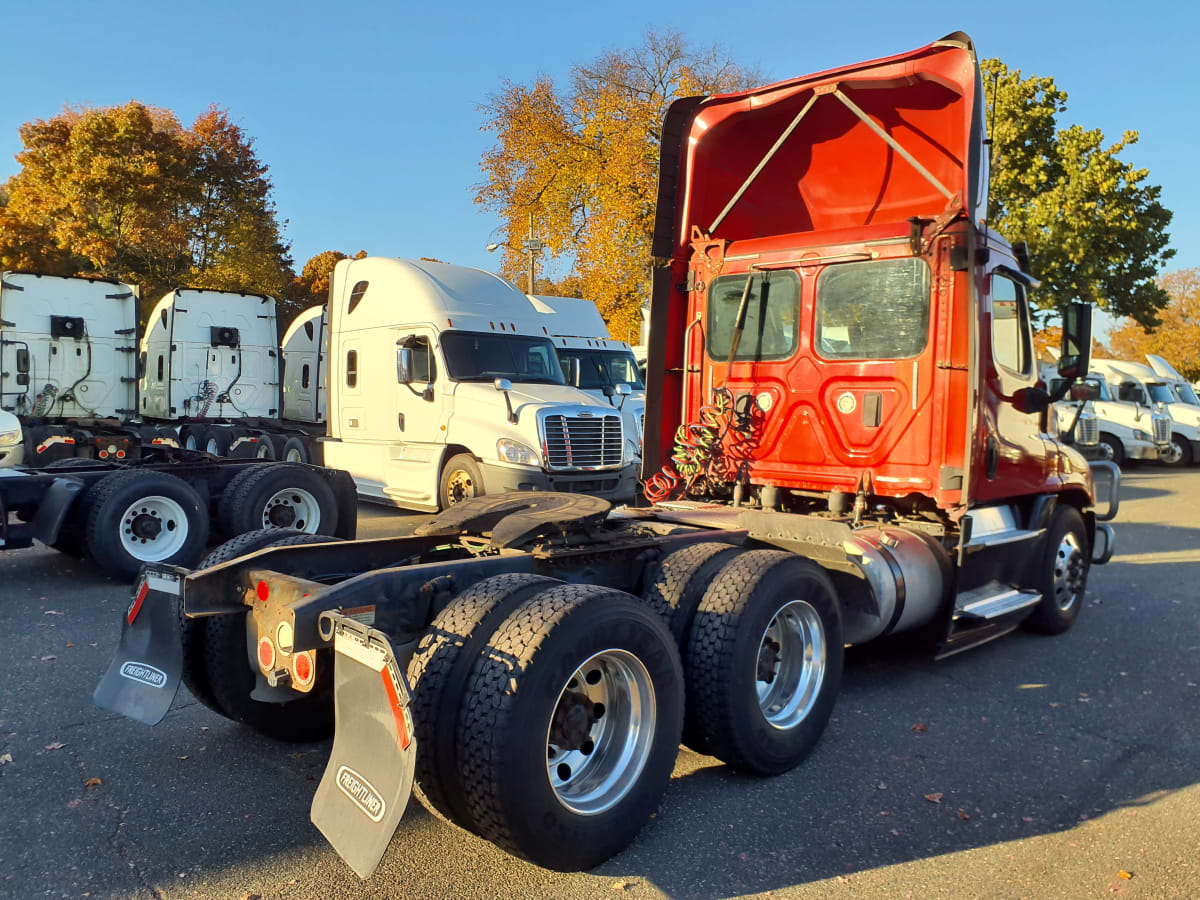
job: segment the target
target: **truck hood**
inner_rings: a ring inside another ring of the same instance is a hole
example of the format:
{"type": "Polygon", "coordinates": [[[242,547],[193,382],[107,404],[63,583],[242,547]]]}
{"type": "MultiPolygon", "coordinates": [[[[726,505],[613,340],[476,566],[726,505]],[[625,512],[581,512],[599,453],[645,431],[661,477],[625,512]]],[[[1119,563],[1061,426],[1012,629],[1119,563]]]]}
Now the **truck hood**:
{"type": "MultiPolygon", "coordinates": [[[[527,410],[531,411],[546,406],[563,405],[611,408],[607,402],[598,400],[586,392],[567,385],[514,383],[509,394],[514,411],[520,416],[527,410]]],[[[479,404],[492,408],[505,409],[505,396],[490,383],[460,382],[455,387],[456,406],[464,404],[479,404]]]]}
{"type": "Polygon", "coordinates": [[[921,48],[891,57],[834,69],[738,93],[681,99],[673,103],[665,119],[654,255],[677,258],[693,238],[693,227],[711,239],[736,241],[758,237],[904,222],[913,216],[929,219],[964,211],[976,222],[986,216],[986,157],[984,153],[983,90],[973,44],[965,34],[957,32],[921,48]]]}

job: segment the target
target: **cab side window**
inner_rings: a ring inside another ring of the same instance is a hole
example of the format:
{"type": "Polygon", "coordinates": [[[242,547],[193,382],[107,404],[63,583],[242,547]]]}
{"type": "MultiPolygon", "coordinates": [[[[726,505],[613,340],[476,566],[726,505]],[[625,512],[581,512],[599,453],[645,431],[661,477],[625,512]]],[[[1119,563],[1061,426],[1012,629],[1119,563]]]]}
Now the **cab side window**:
{"type": "Polygon", "coordinates": [[[411,336],[403,340],[402,345],[408,348],[412,352],[413,366],[413,378],[415,382],[434,383],[437,377],[437,369],[434,355],[429,338],[422,336],[411,336]]]}
{"type": "Polygon", "coordinates": [[[1032,343],[1028,308],[1023,288],[1013,280],[995,272],[991,277],[992,341],[993,358],[996,364],[1015,374],[1028,375],[1032,368],[1032,343]]]}

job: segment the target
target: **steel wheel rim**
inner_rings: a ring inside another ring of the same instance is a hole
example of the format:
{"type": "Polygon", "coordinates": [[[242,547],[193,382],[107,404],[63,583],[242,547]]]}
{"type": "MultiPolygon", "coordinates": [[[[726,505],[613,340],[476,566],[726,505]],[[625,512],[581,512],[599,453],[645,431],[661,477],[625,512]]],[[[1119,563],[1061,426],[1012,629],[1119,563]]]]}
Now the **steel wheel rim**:
{"type": "Polygon", "coordinates": [[[290,448],[285,454],[285,461],[290,462],[303,462],[301,452],[295,448],[290,448]]]}
{"type": "Polygon", "coordinates": [[[180,550],[186,542],[190,531],[185,511],[177,501],[161,495],[154,495],[140,499],[125,509],[120,522],[120,536],[122,548],[132,557],[142,562],[157,562],[169,558],[180,550]]]}
{"type": "Polygon", "coordinates": [[[768,723],[779,730],[788,730],[802,723],[813,708],[823,682],[826,669],[826,646],[823,625],[819,614],[812,605],[804,601],[792,601],[779,608],[762,634],[755,663],[757,698],[761,712],[768,723]]]}
{"type": "Polygon", "coordinates": [[[264,437],[259,437],[257,443],[257,447],[255,455],[255,458],[262,459],[266,459],[270,458],[270,449],[268,439],[264,437]]]}
{"type": "Polygon", "coordinates": [[[206,443],[205,448],[205,452],[211,455],[220,456],[219,447],[216,437],[210,437],[206,443]]]}
{"type": "Polygon", "coordinates": [[[447,481],[447,504],[451,505],[476,496],[474,480],[470,473],[463,469],[454,469],[447,481]]]}
{"type": "Polygon", "coordinates": [[[286,488],[278,491],[269,498],[264,505],[262,515],[262,527],[267,528],[287,527],[308,533],[316,533],[321,521],[320,506],[313,494],[301,488],[286,488]]]}
{"type": "Polygon", "coordinates": [[[197,444],[194,433],[189,433],[184,440],[184,448],[193,451],[197,449],[197,444]]]}
{"type": "Polygon", "coordinates": [[[596,815],[606,812],[622,800],[637,783],[652,749],[656,719],[656,698],[650,674],[640,659],[625,650],[609,649],[595,654],[578,667],[561,690],[547,729],[547,777],[555,797],[567,809],[579,815],[596,815]],[[587,735],[574,747],[581,733],[587,735]]]}
{"type": "Polygon", "coordinates": [[[1066,532],[1056,552],[1054,563],[1054,597],[1056,604],[1061,611],[1068,611],[1078,602],[1082,593],[1085,564],[1084,555],[1076,535],[1072,532],[1066,532]]]}

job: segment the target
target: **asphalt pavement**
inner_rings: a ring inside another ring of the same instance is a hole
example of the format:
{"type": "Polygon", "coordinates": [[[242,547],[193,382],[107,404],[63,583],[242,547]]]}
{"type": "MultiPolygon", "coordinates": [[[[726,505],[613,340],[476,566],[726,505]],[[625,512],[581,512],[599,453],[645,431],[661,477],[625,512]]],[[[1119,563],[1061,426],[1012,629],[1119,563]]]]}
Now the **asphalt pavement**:
{"type": "MultiPolygon", "coordinates": [[[[630,848],[591,872],[564,875],[537,869],[437,820],[412,803],[375,877],[363,883],[339,860],[309,821],[308,808],[330,745],[283,745],[256,736],[197,705],[183,690],[164,722],[151,729],[97,710],[90,699],[117,640],[130,589],[46,548],[0,554],[0,629],[7,651],[0,656],[0,897],[199,898],[634,897],[960,898],[1200,897],[1200,470],[1180,473],[1146,466],[1126,473],[1113,562],[1093,569],[1083,614],[1073,631],[1056,639],[1015,634],[939,663],[892,644],[851,653],[833,722],[808,762],[780,778],[758,779],[732,774],[714,760],[683,750],[661,808],[630,848]]],[[[411,517],[364,506],[360,534],[384,534],[411,526],[411,517]]]]}

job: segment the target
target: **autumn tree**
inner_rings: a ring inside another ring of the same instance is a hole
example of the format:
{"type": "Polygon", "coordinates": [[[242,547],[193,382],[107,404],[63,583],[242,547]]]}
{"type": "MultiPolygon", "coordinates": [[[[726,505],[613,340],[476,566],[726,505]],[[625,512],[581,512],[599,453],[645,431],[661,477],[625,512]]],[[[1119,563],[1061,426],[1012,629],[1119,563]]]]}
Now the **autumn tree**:
{"type": "Polygon", "coordinates": [[[7,201],[0,213],[0,265],[55,274],[103,276],[137,284],[149,300],[178,285],[279,294],[291,278],[291,261],[277,221],[266,167],[256,158],[250,138],[221,111],[212,108],[198,118],[191,129],[184,129],[171,111],[132,102],[117,107],[67,110],[51,119],[28,123],[19,130],[23,147],[16,157],[22,168],[6,185],[7,201]]]}
{"type": "Polygon", "coordinates": [[[1139,139],[1136,131],[1126,131],[1120,140],[1107,146],[1101,131],[1075,125],[1059,128],[1058,118],[1066,111],[1067,95],[1050,77],[1022,77],[1020,70],[1009,70],[1001,61],[992,58],[981,63],[992,119],[989,130],[992,143],[989,219],[1010,241],[1027,241],[1042,286],[1030,295],[1040,322],[1071,301],[1092,301],[1116,317],[1128,316],[1150,327],[1167,303],[1167,296],[1154,279],[1173,254],[1167,229],[1173,214],[1160,203],[1161,187],[1148,183],[1148,169],[1136,168],[1119,156],[1139,139]]]}
{"type": "Polygon", "coordinates": [[[1160,355],[1173,365],[1184,377],[1193,380],[1200,380],[1200,268],[1189,268],[1168,273],[1161,278],[1159,284],[1169,298],[1169,303],[1160,315],[1161,324],[1149,331],[1134,321],[1128,321],[1111,333],[1110,338],[1114,358],[1142,362],[1147,353],[1160,355]]]}
{"type": "Polygon", "coordinates": [[[509,83],[484,106],[484,130],[495,133],[496,143],[481,159],[484,181],[476,187],[476,201],[503,218],[504,273],[523,285],[525,258],[520,245],[527,235],[529,213],[535,214],[537,237],[545,243],[551,262],[567,263],[584,296],[596,302],[614,335],[638,330],[639,308],[649,293],[650,251],[656,195],[660,129],[668,105],[678,97],[737,89],[761,80],[757,72],[735,65],[721,49],[692,47],[677,31],[649,32],[638,47],[610,51],[571,70],[569,87],[563,92],[545,75],[528,84],[509,83]]]}
{"type": "Polygon", "coordinates": [[[294,277],[282,297],[278,317],[283,328],[301,312],[313,306],[325,304],[328,298],[330,279],[337,262],[347,258],[361,259],[367,256],[366,250],[361,250],[353,256],[334,250],[316,254],[305,263],[299,275],[294,277]]]}

